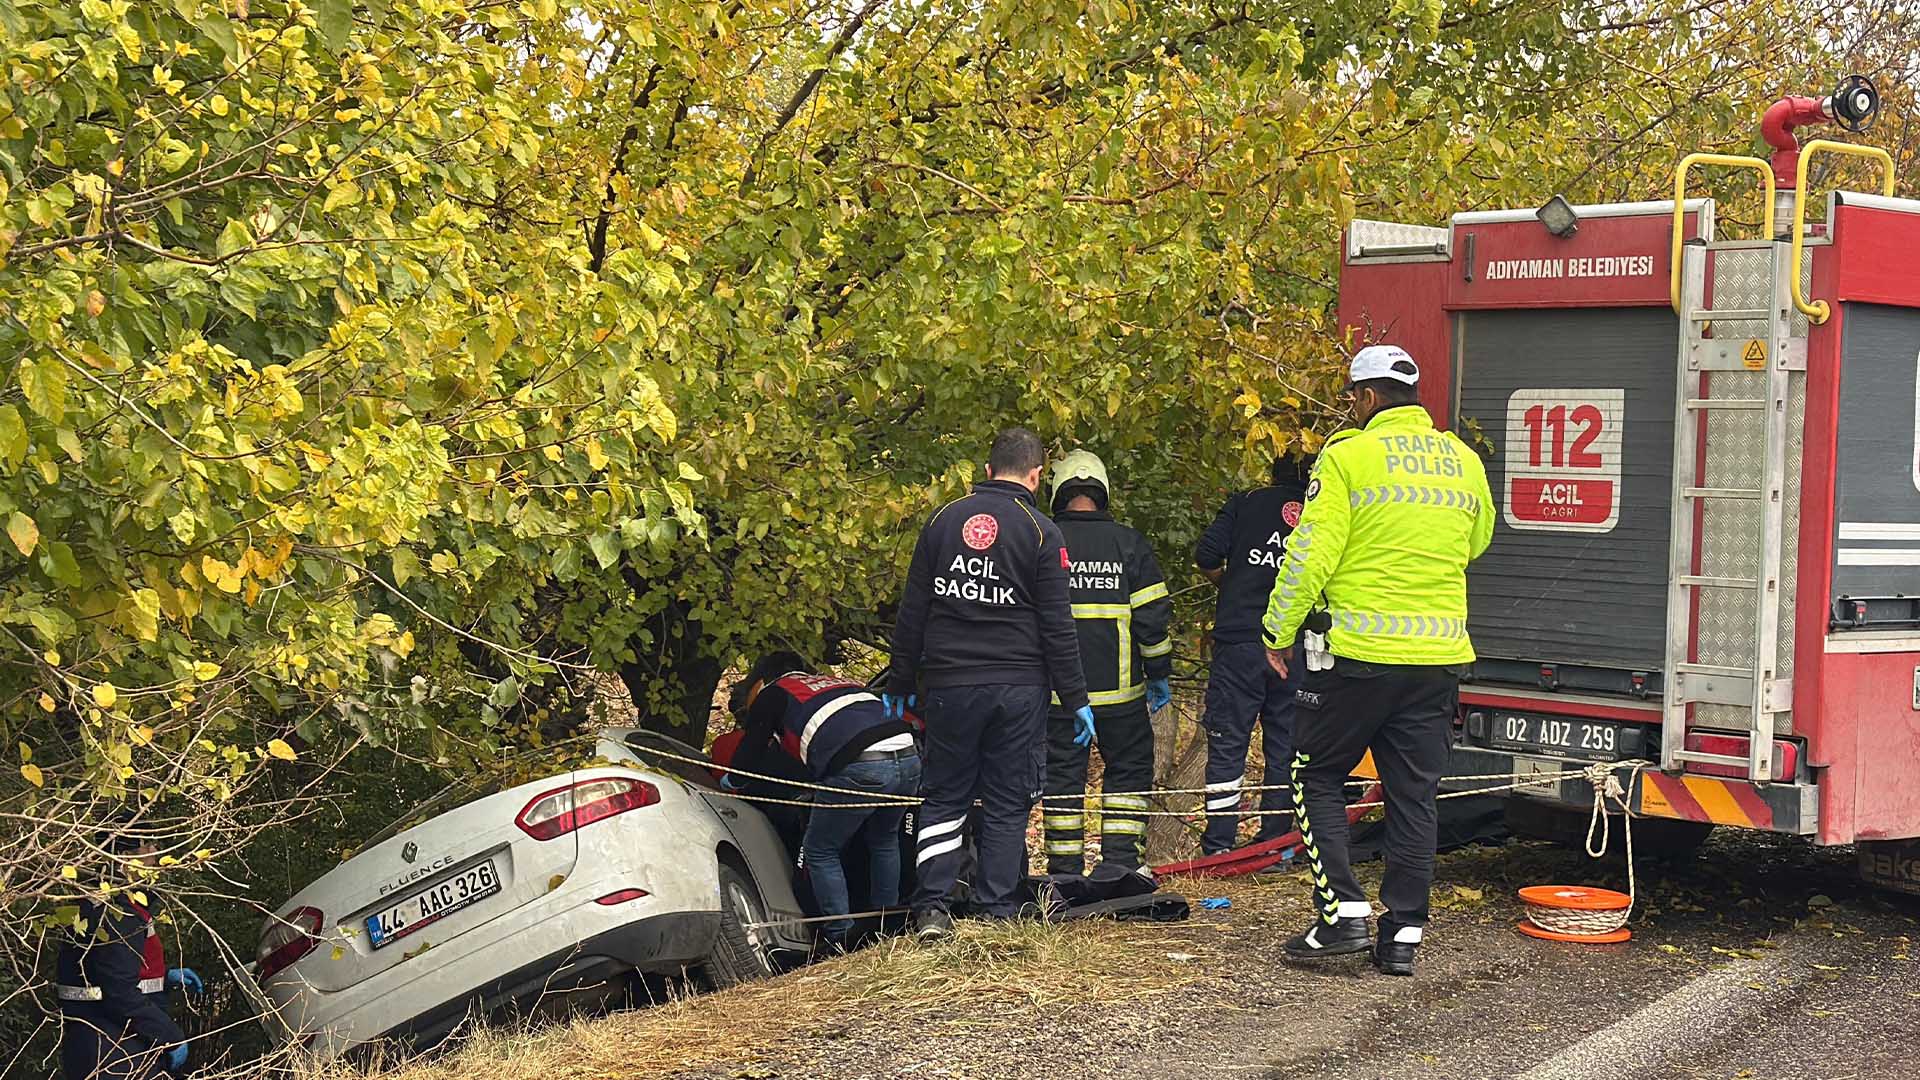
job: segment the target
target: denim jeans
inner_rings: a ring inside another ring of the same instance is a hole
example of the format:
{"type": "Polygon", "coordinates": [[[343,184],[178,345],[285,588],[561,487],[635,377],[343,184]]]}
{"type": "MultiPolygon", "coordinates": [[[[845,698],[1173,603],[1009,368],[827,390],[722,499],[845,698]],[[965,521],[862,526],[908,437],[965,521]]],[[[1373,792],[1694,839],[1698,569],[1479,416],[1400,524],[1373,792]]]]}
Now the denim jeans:
{"type": "MultiPolygon", "coordinates": [[[[802,846],[804,862],[817,904],[823,915],[845,915],[851,910],[842,851],[858,835],[864,839],[869,859],[870,902],[877,909],[898,904],[901,867],[899,832],[907,806],[836,808],[836,804],[871,802],[874,796],[910,796],[918,793],[922,770],[920,758],[911,752],[891,760],[853,761],[823,781],[826,786],[847,789],[847,793],[817,792],[802,846]]],[[[829,937],[844,937],[852,927],[852,919],[824,923],[823,934],[829,937]]]]}

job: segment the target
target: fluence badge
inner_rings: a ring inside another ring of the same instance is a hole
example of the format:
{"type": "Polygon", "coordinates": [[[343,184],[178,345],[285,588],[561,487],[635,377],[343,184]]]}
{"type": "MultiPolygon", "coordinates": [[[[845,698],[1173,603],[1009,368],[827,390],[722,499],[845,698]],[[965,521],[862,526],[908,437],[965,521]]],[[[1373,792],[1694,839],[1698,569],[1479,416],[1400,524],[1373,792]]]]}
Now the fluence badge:
{"type": "Polygon", "coordinates": [[[973,550],[983,551],[992,546],[997,538],[998,528],[997,519],[987,513],[980,513],[971,517],[963,524],[961,535],[964,543],[973,550]]]}
{"type": "Polygon", "coordinates": [[[1307,501],[1312,501],[1319,493],[1321,489],[1321,482],[1317,477],[1311,480],[1306,490],[1305,496],[1307,501]]]}
{"type": "Polygon", "coordinates": [[[1291,528],[1298,526],[1303,509],[1302,503],[1298,501],[1288,501],[1282,508],[1283,521],[1291,528]]]}

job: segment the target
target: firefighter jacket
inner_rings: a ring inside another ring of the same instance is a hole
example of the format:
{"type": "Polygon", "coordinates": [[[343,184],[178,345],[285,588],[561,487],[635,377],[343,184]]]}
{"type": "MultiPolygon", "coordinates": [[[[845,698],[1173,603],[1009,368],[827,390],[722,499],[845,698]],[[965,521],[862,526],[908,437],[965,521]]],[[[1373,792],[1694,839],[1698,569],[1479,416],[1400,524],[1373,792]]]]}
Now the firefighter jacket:
{"type": "Polygon", "coordinates": [[[1088,702],[1067,586],[1069,554],[1058,527],[1034,506],[1032,493],[1019,483],[990,479],[935,513],[919,533],[897,617],[892,649],[889,692],[906,696],[921,678],[929,688],[968,685],[1049,686],[1070,712],[1088,702]]]}
{"type": "Polygon", "coordinates": [[[1382,664],[1443,666],[1467,663],[1476,658],[1467,632],[1466,568],[1491,542],[1495,511],[1481,459],[1451,433],[1436,431],[1424,407],[1412,405],[1380,410],[1363,429],[1335,434],[1320,455],[1307,491],[1305,508],[1274,586],[1264,620],[1265,646],[1276,651],[1292,645],[1308,613],[1323,602],[1329,616],[1328,651],[1339,657],[1382,664]]]}
{"type": "Polygon", "coordinates": [[[1194,551],[1195,564],[1205,571],[1221,570],[1212,639],[1223,644],[1251,644],[1261,639],[1261,622],[1288,539],[1304,510],[1305,490],[1301,486],[1283,483],[1232,495],[1200,538],[1194,551]]]}
{"type": "MultiPolygon", "coordinates": [[[[753,755],[776,739],[787,755],[804,763],[816,779],[829,777],[881,739],[912,731],[906,720],[886,720],[880,700],[862,684],[835,676],[792,672],[763,686],[747,715],[740,753],[753,755]]],[[[770,772],[742,759],[740,767],[751,772],[770,772]]]]}
{"type": "Polygon", "coordinates": [[[56,995],[64,1014],[76,1021],[90,1025],[108,1039],[126,1043],[126,1053],[140,1053],[155,1047],[167,1047],[185,1041],[185,1035],[159,1004],[164,1000],[165,961],[153,923],[145,911],[137,907],[119,911],[88,901],[81,904],[79,923],[57,955],[56,995]]]}
{"type": "Polygon", "coordinates": [[[1114,521],[1106,511],[1064,511],[1055,517],[1071,555],[1068,584],[1090,704],[1097,706],[1134,701],[1145,697],[1145,680],[1168,677],[1171,670],[1171,643],[1168,632],[1172,606],[1166,585],[1149,540],[1138,531],[1114,521]]]}

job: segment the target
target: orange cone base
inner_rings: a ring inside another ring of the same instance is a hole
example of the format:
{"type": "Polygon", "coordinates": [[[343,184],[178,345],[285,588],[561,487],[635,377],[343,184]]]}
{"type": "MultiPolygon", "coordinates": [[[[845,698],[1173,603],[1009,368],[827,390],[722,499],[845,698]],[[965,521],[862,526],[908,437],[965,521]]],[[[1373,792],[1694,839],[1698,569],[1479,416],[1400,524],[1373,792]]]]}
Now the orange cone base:
{"type": "Polygon", "coordinates": [[[1608,944],[1625,942],[1631,939],[1631,931],[1624,927],[1607,933],[1595,935],[1569,934],[1548,930],[1524,920],[1515,927],[1521,933],[1538,939],[1561,942],[1592,944],[1608,944]]]}

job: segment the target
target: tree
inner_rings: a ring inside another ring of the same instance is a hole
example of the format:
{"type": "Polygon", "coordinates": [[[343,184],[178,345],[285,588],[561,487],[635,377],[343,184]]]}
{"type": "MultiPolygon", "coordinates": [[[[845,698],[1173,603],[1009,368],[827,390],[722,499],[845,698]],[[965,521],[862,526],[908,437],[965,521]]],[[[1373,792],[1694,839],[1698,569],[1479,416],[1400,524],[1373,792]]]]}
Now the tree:
{"type": "Polygon", "coordinates": [[[966,484],[993,428],[1016,421],[1108,457],[1127,513],[1177,566],[1220,493],[1277,451],[1313,446],[1340,421],[1331,393],[1343,344],[1329,326],[1339,228],[1355,214],[1436,222],[1460,207],[1655,192],[1677,146],[1746,144],[1765,98],[1828,81],[1849,48],[1910,62],[1885,36],[1843,41],[1840,6],[1789,12],[1745,0],[1248,3],[1000,3],[956,9],[912,0],[665,2],[242,0],[0,0],[0,524],[0,720],[19,759],[0,801],[24,839],[0,856],[11,959],[24,977],[44,927],[69,918],[73,900],[237,858],[258,830],[352,791],[353,750],[373,747],[458,776],[575,727],[598,676],[617,673],[646,717],[699,738],[724,669],[772,643],[819,654],[846,642],[882,645],[913,522],[966,484]],[[91,825],[126,805],[163,852],[137,868],[104,855],[91,825]]]}

